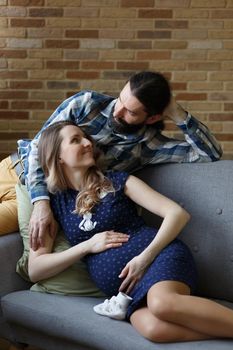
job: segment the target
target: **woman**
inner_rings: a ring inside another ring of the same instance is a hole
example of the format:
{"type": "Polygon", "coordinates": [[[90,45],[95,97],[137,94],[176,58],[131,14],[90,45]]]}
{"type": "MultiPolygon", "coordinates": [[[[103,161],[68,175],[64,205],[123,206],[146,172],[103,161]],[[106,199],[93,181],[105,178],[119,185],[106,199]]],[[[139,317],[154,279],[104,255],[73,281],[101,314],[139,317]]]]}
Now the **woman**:
{"type": "Polygon", "coordinates": [[[167,342],[208,339],[214,337],[233,337],[233,311],[209,300],[193,296],[196,284],[196,272],[192,256],[186,245],[176,238],[189,219],[189,214],[177,204],[153,190],[137,178],[122,172],[108,172],[105,177],[96,165],[96,153],[91,140],[81,129],[71,122],[67,121],[54,124],[46,129],[42,134],[39,144],[40,161],[46,177],[51,196],[51,205],[56,217],[72,247],[60,253],[51,253],[54,239],[46,235],[46,245],[35,251],[31,250],[29,260],[29,275],[33,282],[53,276],[80,259],[86,261],[91,276],[98,286],[106,294],[111,296],[122,290],[133,298],[127,310],[127,317],[135,328],[145,337],[155,342],[167,342]],[[162,217],[163,221],[158,231],[146,225],[136,212],[136,207],[133,202],[162,217]]]}

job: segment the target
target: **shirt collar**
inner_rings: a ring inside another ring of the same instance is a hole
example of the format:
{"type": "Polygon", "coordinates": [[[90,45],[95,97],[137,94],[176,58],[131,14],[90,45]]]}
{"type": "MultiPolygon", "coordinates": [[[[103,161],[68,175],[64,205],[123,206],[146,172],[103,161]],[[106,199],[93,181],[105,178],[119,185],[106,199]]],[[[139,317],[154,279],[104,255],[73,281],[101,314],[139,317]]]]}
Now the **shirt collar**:
{"type": "Polygon", "coordinates": [[[108,117],[112,114],[113,110],[114,107],[117,100],[118,99],[115,99],[111,101],[101,112],[101,114],[105,116],[106,118],[110,118],[108,117]]]}

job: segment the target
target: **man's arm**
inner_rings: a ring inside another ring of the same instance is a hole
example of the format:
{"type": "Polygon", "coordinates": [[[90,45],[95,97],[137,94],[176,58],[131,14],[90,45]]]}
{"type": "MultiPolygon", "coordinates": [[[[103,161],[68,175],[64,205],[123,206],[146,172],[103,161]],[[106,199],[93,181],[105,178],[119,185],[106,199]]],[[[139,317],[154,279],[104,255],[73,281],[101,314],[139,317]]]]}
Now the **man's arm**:
{"type": "Polygon", "coordinates": [[[149,146],[150,152],[147,148],[147,155],[144,159],[145,164],[167,163],[172,162],[176,162],[180,163],[185,162],[207,162],[216,161],[220,159],[222,155],[222,150],[220,145],[206,126],[188,113],[172,98],[172,100],[168,107],[164,110],[163,116],[172,120],[180,129],[183,132],[185,140],[178,140],[161,135],[156,136],[153,143],[152,141],[149,146]]]}
{"type": "MultiPolygon", "coordinates": [[[[172,98],[172,100],[168,108],[164,113],[166,113],[168,118],[174,121],[179,128],[184,132],[185,138],[186,140],[196,152],[199,156],[197,161],[215,161],[220,159],[222,155],[222,150],[220,145],[212,134],[206,126],[188,113],[172,98]]],[[[189,161],[193,161],[191,157],[189,161]]]]}
{"type": "Polygon", "coordinates": [[[50,205],[50,202],[47,200],[41,200],[35,202],[29,225],[30,239],[30,246],[33,250],[37,250],[39,247],[43,247],[45,242],[44,232],[47,230],[52,238],[55,239],[56,234],[58,225],[54,218],[50,205]]]}

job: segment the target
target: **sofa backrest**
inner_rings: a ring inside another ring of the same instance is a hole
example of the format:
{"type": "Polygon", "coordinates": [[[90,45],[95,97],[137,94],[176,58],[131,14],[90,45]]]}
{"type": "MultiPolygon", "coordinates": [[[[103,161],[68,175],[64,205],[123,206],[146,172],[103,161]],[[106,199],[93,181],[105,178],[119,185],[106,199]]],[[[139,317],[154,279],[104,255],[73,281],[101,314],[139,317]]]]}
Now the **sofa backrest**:
{"type": "MultiPolygon", "coordinates": [[[[209,297],[227,300],[233,302],[233,161],[228,160],[211,163],[171,164],[151,166],[135,174],[141,178],[158,191],[179,203],[191,214],[191,219],[179,237],[187,243],[191,250],[195,259],[198,269],[199,279],[198,294],[209,297]]],[[[143,215],[146,221],[151,225],[158,225],[159,219],[144,210],[143,215]]]]}
{"type": "Polygon", "coordinates": [[[30,284],[22,279],[16,272],[16,264],[18,260],[22,254],[23,249],[22,240],[19,233],[12,233],[6,235],[0,236],[0,298],[6,294],[10,292],[29,288],[30,284]]]}

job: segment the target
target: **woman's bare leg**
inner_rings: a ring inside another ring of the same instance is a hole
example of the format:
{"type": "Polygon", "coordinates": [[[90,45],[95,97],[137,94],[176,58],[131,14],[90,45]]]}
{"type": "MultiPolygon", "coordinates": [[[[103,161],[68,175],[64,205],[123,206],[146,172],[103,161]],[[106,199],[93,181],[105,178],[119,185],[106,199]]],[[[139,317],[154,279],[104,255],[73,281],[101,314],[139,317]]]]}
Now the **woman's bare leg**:
{"type": "Polygon", "coordinates": [[[210,337],[222,337],[233,338],[233,310],[208,299],[198,297],[190,295],[190,291],[188,286],[180,282],[172,281],[163,281],[165,282],[160,282],[151,287],[147,296],[147,305],[149,310],[154,316],[160,320],[184,327],[198,333],[207,335],[210,337]]]}
{"type": "Polygon", "coordinates": [[[199,333],[185,327],[181,326],[165,321],[163,321],[154,316],[147,307],[142,307],[133,313],[130,318],[131,323],[134,327],[141,335],[150,340],[156,342],[164,343],[165,342],[177,342],[182,341],[201,340],[210,339],[211,337],[207,335],[199,333]]]}

